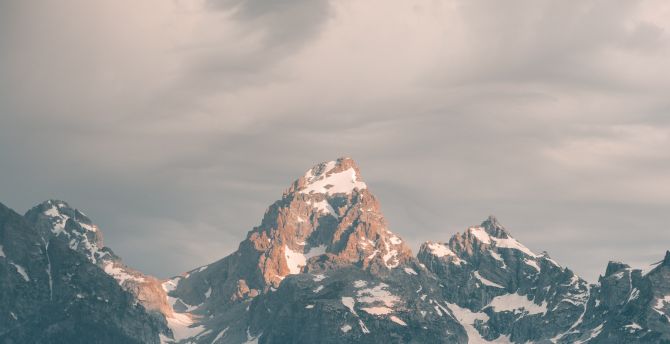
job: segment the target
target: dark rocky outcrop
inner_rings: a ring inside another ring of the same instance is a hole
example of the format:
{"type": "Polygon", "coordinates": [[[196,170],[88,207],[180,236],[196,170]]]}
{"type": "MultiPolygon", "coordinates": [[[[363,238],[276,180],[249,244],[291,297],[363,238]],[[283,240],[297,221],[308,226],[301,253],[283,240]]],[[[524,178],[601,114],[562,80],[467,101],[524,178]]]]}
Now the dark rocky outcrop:
{"type": "Polygon", "coordinates": [[[110,277],[85,257],[57,240],[47,240],[22,217],[0,204],[0,243],[2,250],[0,257],[0,342],[5,343],[158,343],[161,325],[138,304],[133,296],[125,291],[110,277]]]}

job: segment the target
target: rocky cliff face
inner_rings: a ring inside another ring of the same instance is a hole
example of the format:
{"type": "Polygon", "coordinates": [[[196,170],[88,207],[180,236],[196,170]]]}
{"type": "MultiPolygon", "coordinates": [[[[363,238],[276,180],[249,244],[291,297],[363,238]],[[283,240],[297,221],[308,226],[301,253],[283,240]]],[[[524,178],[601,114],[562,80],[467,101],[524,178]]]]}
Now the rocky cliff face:
{"type": "Polygon", "coordinates": [[[81,332],[101,343],[169,343],[500,343],[670,343],[670,253],[647,274],[623,264],[611,262],[597,284],[590,284],[543,253],[537,254],[516,240],[494,217],[451,237],[447,242],[426,242],[415,258],[402,239],[389,229],[377,201],[351,158],[343,158],[314,166],[290,185],[281,198],[269,207],[259,225],[251,230],[232,255],[163,282],[126,266],[103,242],[101,231],[86,215],[61,201],[47,201],[30,210],[23,219],[7,209],[0,216],[0,287],[2,294],[0,316],[0,338],[9,343],[88,341],[74,335],[81,332]],[[72,320],[62,320],[62,311],[72,320]]]}
{"type": "Polygon", "coordinates": [[[421,247],[418,257],[447,287],[442,294],[448,302],[458,307],[474,321],[468,325],[474,327],[469,333],[482,340],[491,340],[499,338],[516,342],[545,340],[563,333],[572,327],[583,312],[589,297],[589,289],[587,282],[575,275],[571,270],[562,267],[546,254],[536,254],[512,237],[508,231],[500,225],[494,217],[490,217],[479,226],[470,228],[462,234],[456,234],[446,243],[426,243],[421,247]]]}
{"type": "Polygon", "coordinates": [[[114,280],[83,256],[60,241],[42,237],[41,232],[34,228],[20,215],[0,204],[0,287],[0,343],[158,343],[161,324],[138,304],[133,296],[120,288],[114,280]]]}
{"type": "Polygon", "coordinates": [[[598,283],[592,286],[592,290],[587,309],[578,324],[561,338],[563,343],[588,340],[592,343],[670,343],[670,252],[666,252],[665,258],[650,271],[645,273],[638,269],[633,269],[626,264],[618,262],[609,262],[604,275],[600,277],[598,283]]]}
{"type": "Polygon", "coordinates": [[[120,257],[103,244],[102,232],[92,220],[82,212],[63,201],[55,200],[48,200],[30,209],[24,216],[27,220],[40,234],[46,241],[55,240],[65,245],[99,267],[106,273],[115,279],[122,288],[132,293],[135,297],[147,310],[162,314],[170,314],[171,309],[167,303],[167,298],[162,287],[162,282],[152,276],[146,275],[125,265],[120,257]]]}
{"type": "Polygon", "coordinates": [[[521,343],[530,341],[540,343],[662,343],[669,342],[670,326],[667,309],[670,304],[668,271],[670,259],[669,253],[653,270],[645,274],[622,263],[611,262],[597,284],[590,285],[567,268],[561,266],[544,253],[537,255],[518,242],[491,216],[479,226],[469,228],[465,233],[455,235],[446,243],[430,242],[423,244],[417,257],[434,273],[447,288],[443,289],[443,296],[468,332],[470,343],[493,341],[521,343]]]}

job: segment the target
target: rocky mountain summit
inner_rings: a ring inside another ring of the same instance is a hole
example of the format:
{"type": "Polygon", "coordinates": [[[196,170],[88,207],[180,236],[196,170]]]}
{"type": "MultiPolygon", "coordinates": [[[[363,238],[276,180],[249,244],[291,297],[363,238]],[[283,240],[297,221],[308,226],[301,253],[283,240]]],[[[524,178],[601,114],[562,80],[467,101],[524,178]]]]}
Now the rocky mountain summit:
{"type": "Polygon", "coordinates": [[[0,207],[0,342],[13,343],[278,343],[642,343],[670,343],[670,251],[649,273],[634,269],[622,263],[611,262],[597,283],[591,285],[544,253],[537,254],[516,240],[494,217],[451,237],[447,242],[424,242],[415,258],[401,237],[390,231],[377,201],[351,158],[317,164],[292,183],[279,200],[270,205],[258,226],[250,230],[236,251],[222,259],[167,280],[160,280],[130,268],[103,243],[101,230],[85,214],[62,201],[50,200],[37,205],[22,216],[4,207],[0,207]]]}

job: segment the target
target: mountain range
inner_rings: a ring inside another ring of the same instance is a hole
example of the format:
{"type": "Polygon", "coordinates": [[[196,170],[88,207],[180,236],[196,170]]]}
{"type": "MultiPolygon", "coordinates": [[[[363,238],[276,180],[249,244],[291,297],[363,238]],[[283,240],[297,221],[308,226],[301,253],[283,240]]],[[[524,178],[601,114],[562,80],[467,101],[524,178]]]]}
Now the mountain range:
{"type": "Polygon", "coordinates": [[[370,191],[353,159],[343,158],[315,165],[289,186],[280,199],[269,206],[258,226],[249,231],[235,252],[219,260],[163,281],[129,267],[104,243],[101,230],[87,215],[63,201],[47,200],[22,215],[0,204],[0,343],[13,343],[358,343],[670,343],[670,251],[646,272],[619,262],[610,262],[596,283],[590,284],[543,252],[535,253],[518,241],[492,216],[458,234],[422,244],[416,257],[401,237],[390,231],[376,198],[370,191]]]}

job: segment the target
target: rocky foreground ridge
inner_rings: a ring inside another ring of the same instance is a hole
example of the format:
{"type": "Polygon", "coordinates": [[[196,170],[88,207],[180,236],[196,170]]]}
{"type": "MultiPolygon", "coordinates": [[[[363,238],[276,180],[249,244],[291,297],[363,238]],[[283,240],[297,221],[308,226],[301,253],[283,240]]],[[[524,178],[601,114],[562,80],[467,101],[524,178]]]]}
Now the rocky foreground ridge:
{"type": "Polygon", "coordinates": [[[288,188],[281,198],[269,207],[260,224],[249,232],[236,251],[222,259],[167,280],[160,280],[130,268],[103,243],[101,231],[85,214],[62,201],[50,200],[37,205],[22,216],[0,204],[0,343],[446,343],[670,343],[670,252],[647,273],[622,263],[610,262],[597,284],[590,284],[549,257],[548,253],[535,253],[516,240],[493,216],[446,241],[424,243],[415,257],[400,237],[389,230],[377,200],[369,190],[353,160],[344,158],[314,166],[288,188]]]}

